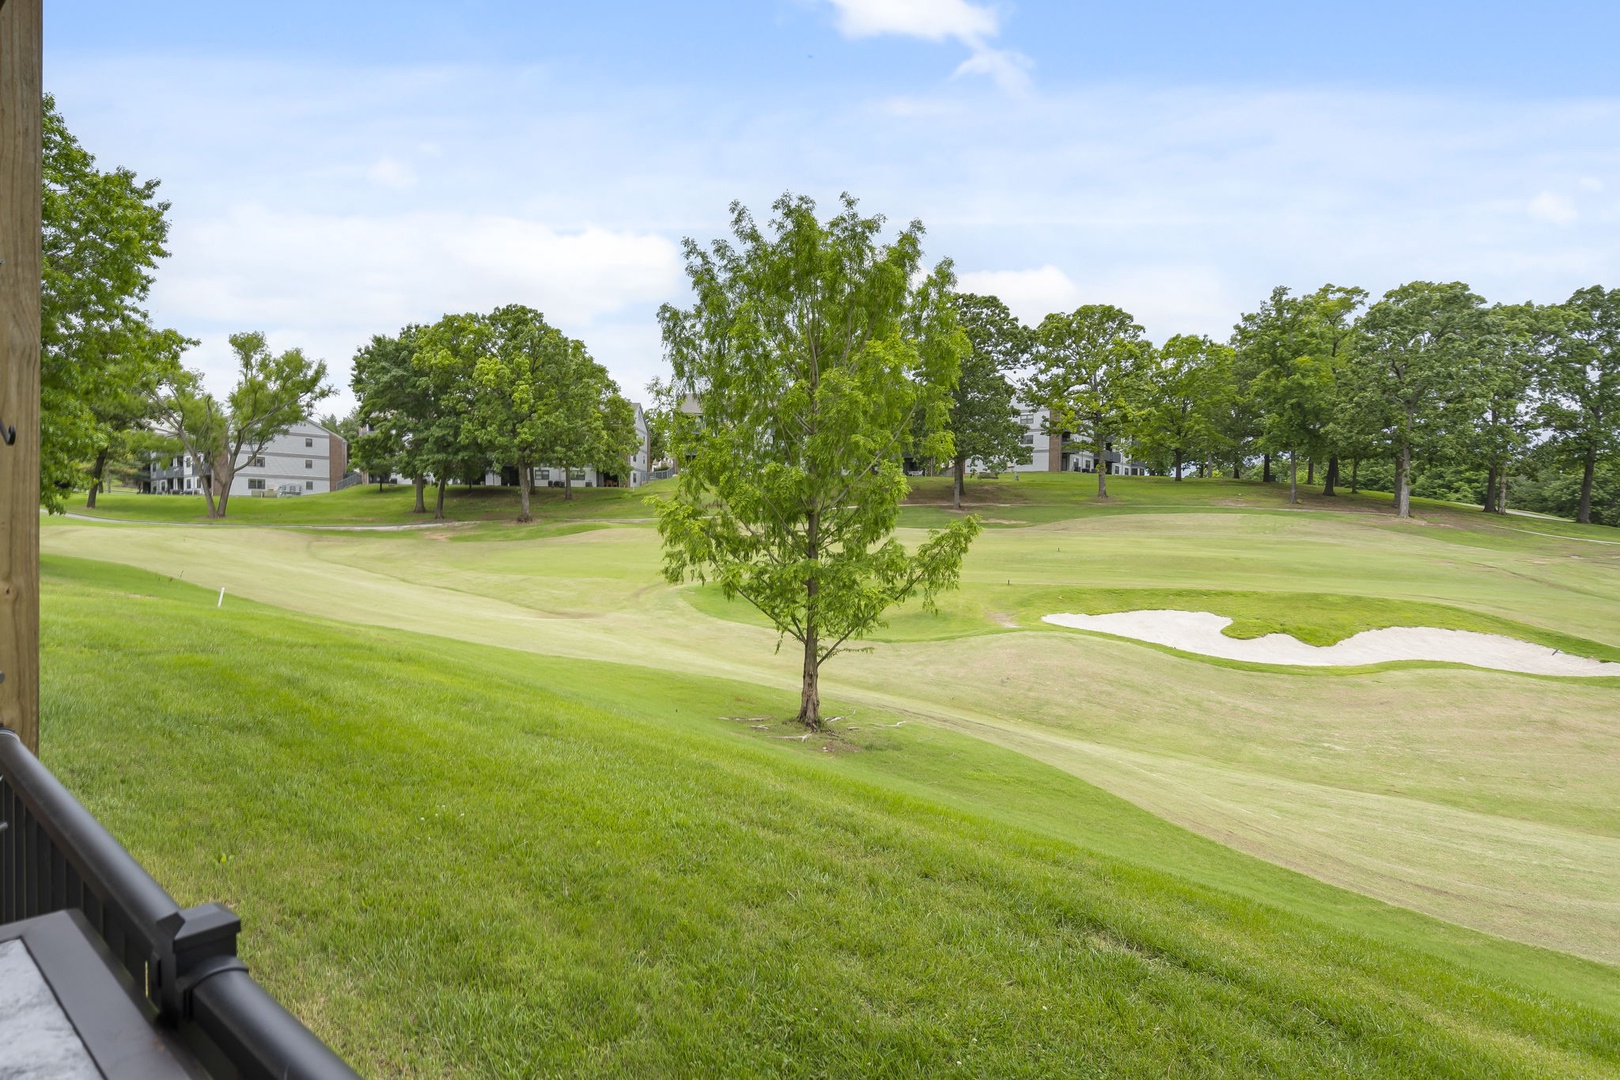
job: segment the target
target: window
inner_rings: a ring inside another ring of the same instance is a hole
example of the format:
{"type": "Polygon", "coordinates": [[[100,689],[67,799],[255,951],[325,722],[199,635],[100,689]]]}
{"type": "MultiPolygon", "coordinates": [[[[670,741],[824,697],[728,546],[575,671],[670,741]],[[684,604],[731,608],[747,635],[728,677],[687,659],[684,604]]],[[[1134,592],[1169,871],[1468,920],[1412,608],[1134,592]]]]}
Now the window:
{"type": "Polygon", "coordinates": [[[251,458],[247,464],[250,467],[264,468],[266,463],[264,456],[259,456],[251,458]]]}
{"type": "Polygon", "coordinates": [[[313,442],[313,438],[307,437],[304,440],[306,448],[312,448],[314,444],[313,442]]]}
{"type": "Polygon", "coordinates": [[[305,459],[305,465],[306,469],[313,469],[313,463],[312,459],[305,459]]]}
{"type": "Polygon", "coordinates": [[[249,478],[247,484],[248,490],[253,491],[261,491],[266,489],[266,481],[262,478],[249,478]]]}
{"type": "Polygon", "coordinates": [[[314,486],[314,481],[308,479],[305,483],[305,490],[313,490],[315,485],[314,486]]]}

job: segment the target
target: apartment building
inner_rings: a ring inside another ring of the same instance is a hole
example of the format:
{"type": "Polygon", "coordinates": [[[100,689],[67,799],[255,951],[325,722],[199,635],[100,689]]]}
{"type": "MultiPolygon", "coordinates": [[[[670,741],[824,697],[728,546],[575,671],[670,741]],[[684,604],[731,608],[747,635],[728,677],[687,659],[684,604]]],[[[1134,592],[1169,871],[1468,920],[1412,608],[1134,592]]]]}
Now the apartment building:
{"type": "MultiPolygon", "coordinates": [[[[287,432],[275,438],[258,454],[251,457],[244,453],[239,460],[230,492],[232,496],[259,496],[293,492],[313,494],[335,491],[348,471],[348,449],[346,440],[313,421],[301,420],[287,432]]],[[[193,463],[187,456],[182,455],[154,462],[141,490],[155,494],[202,494],[202,488],[193,463]]]]}
{"type": "MultiPolygon", "coordinates": [[[[1014,466],[1012,472],[1073,472],[1094,473],[1097,469],[1095,450],[1085,433],[1048,431],[1050,410],[1017,402],[1018,420],[1024,429],[1021,441],[1031,452],[1031,462],[1014,466]]],[[[1143,463],[1127,459],[1117,450],[1110,448],[1103,453],[1104,466],[1110,475],[1149,475],[1149,467],[1143,463]]],[[[970,470],[977,471],[978,462],[969,462],[970,470]]]]}

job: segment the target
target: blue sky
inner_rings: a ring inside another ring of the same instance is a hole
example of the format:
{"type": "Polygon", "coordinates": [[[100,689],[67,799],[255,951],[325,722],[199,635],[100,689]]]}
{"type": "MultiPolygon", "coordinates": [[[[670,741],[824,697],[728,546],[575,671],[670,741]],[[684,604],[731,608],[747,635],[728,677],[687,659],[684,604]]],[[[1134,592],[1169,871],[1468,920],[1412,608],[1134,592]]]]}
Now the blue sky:
{"type": "Polygon", "coordinates": [[[1272,3],[986,4],[965,0],[774,0],[680,3],[177,3],[146,5],[80,0],[47,4],[46,79],[73,129],[101,160],[161,178],[173,207],[173,252],[152,295],[154,316],[204,341],[191,360],[224,381],[225,333],[253,327],[324,356],[345,384],[350,354],[372,334],[453,311],[526,301],[590,346],[634,397],[660,366],[655,307],[685,297],[676,243],[721,234],[732,198],[762,209],[786,188],[829,202],[842,189],[895,220],[923,219],[931,257],[952,257],[967,287],[1000,293],[1026,320],[1085,302],[1115,302],[1134,312],[1157,340],[1181,331],[1223,334],[1276,283],[1307,289],[1328,281],[1381,291],[1410,278],[1467,279],[1492,300],[1554,300],[1587,283],[1614,284],[1620,227],[1620,71],[1609,52],[1620,33],[1620,5],[1384,2],[1348,7],[1272,3]]]}

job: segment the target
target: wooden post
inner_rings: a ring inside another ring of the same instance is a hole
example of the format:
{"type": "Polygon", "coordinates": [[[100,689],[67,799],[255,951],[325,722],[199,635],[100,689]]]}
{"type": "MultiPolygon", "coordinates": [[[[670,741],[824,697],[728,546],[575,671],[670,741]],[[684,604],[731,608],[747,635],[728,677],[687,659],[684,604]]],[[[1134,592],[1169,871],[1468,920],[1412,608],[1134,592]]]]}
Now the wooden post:
{"type": "Polygon", "coordinates": [[[41,194],[42,119],[42,0],[0,0],[0,674],[0,723],[16,731],[32,752],[38,753],[40,388],[41,194]]]}

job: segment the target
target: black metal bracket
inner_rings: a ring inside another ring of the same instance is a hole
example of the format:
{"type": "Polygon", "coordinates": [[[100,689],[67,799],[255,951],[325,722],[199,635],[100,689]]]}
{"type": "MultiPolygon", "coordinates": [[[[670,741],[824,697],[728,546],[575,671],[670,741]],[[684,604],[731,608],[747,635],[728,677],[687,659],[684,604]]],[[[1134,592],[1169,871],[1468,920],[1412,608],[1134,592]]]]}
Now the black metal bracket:
{"type": "Polygon", "coordinates": [[[0,424],[0,439],[3,439],[4,443],[9,446],[15,444],[16,433],[16,429],[14,425],[8,425],[0,424]]]}
{"type": "Polygon", "coordinates": [[[226,970],[247,970],[236,956],[236,939],[241,927],[240,919],[224,905],[210,903],[175,912],[158,921],[158,929],[162,937],[153,970],[153,997],[163,1017],[173,1022],[190,1017],[191,993],[200,981],[226,970]]]}

